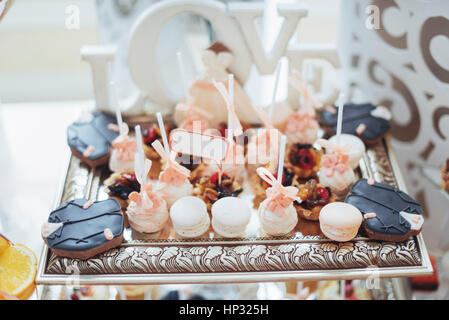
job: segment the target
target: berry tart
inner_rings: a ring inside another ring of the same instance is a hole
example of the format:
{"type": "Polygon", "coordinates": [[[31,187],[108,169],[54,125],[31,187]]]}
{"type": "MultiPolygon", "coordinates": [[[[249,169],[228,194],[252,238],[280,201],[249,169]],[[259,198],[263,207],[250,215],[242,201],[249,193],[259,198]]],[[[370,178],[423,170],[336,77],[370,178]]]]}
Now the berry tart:
{"type": "Polygon", "coordinates": [[[140,192],[140,184],[137,180],[134,172],[123,172],[121,173],[113,173],[109,178],[104,181],[106,187],[104,191],[108,194],[110,198],[113,198],[118,201],[122,208],[126,210],[129,203],[129,195],[133,192],[140,192]]]}
{"type": "Polygon", "coordinates": [[[237,197],[242,193],[243,189],[241,185],[232,177],[229,177],[227,174],[223,173],[220,180],[218,171],[210,176],[205,176],[201,178],[195,185],[193,191],[193,195],[200,198],[206,202],[208,212],[210,212],[212,205],[219,199],[230,196],[237,197]]]}
{"type": "Polygon", "coordinates": [[[329,203],[337,201],[337,196],[331,192],[330,188],[324,186],[320,184],[315,179],[311,179],[303,184],[297,185],[299,191],[298,192],[297,196],[302,199],[301,204],[295,201],[294,205],[299,216],[305,219],[314,221],[318,221],[321,209],[329,203]]]}
{"type": "Polygon", "coordinates": [[[291,167],[293,171],[299,179],[307,179],[312,178],[316,176],[320,168],[321,158],[322,154],[322,150],[318,150],[314,148],[311,144],[307,144],[295,143],[289,148],[287,156],[287,162],[291,167]]]}

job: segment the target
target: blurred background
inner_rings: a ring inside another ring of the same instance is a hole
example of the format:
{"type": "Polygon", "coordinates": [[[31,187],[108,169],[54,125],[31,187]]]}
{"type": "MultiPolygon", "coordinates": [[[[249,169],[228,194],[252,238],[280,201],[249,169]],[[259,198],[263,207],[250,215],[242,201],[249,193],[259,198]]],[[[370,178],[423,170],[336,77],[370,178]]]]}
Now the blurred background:
{"type": "MultiPolygon", "coordinates": [[[[90,66],[80,58],[80,47],[84,45],[103,43],[124,43],[128,32],[137,15],[151,4],[157,2],[152,0],[38,0],[16,0],[11,10],[1,23],[0,34],[0,94],[4,103],[85,100],[93,99],[93,91],[90,66]],[[80,28],[71,30],[65,27],[73,3],[79,8],[80,28]]],[[[298,1],[308,4],[310,16],[302,21],[297,37],[306,42],[330,42],[336,40],[339,0],[324,0],[298,1]]],[[[205,37],[208,31],[199,21],[198,17],[182,16],[174,22],[176,26],[185,25],[205,37]]],[[[273,25],[279,24],[280,19],[274,10],[269,17],[273,25]]],[[[267,37],[273,40],[277,33],[275,26],[267,37]]],[[[297,2],[269,0],[267,2],[271,7],[276,3],[297,2]]],[[[204,45],[199,39],[195,44],[204,45]]],[[[268,41],[266,47],[272,46],[268,41]]]]}

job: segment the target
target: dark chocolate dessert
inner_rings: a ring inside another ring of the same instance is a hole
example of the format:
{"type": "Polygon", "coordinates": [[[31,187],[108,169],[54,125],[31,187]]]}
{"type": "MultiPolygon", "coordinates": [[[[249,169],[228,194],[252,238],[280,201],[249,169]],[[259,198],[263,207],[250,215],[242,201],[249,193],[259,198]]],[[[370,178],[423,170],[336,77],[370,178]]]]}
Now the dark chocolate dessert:
{"type": "Polygon", "coordinates": [[[422,208],[417,202],[404,192],[392,186],[380,183],[375,183],[369,184],[366,179],[361,179],[352,186],[350,195],[346,197],[345,202],[353,205],[361,211],[364,216],[364,220],[363,225],[369,237],[374,239],[399,242],[404,241],[409,237],[420,233],[424,219],[422,215],[422,208]]]}
{"type": "MultiPolygon", "coordinates": [[[[389,131],[391,127],[388,119],[391,115],[385,107],[377,107],[369,103],[358,104],[352,103],[346,103],[344,106],[342,124],[342,133],[350,134],[358,136],[368,144],[376,143],[380,139],[389,131]]],[[[320,114],[323,124],[335,134],[336,132],[338,113],[338,107],[334,106],[329,109],[324,109],[320,114]]]]}
{"type": "Polygon", "coordinates": [[[76,199],[64,203],[52,212],[51,212],[47,223],[44,224],[42,230],[44,240],[55,255],[79,259],[86,259],[119,245],[123,239],[124,219],[120,206],[116,200],[112,199],[101,201],[92,202],[85,199],[76,199]]]}
{"type": "Polygon", "coordinates": [[[108,161],[109,157],[111,142],[117,137],[119,133],[111,128],[111,125],[116,125],[116,120],[114,116],[103,112],[95,112],[90,114],[89,115],[89,120],[84,122],[80,121],[75,122],[68,127],[67,132],[67,140],[68,144],[71,149],[73,154],[92,167],[104,164],[108,161]]]}

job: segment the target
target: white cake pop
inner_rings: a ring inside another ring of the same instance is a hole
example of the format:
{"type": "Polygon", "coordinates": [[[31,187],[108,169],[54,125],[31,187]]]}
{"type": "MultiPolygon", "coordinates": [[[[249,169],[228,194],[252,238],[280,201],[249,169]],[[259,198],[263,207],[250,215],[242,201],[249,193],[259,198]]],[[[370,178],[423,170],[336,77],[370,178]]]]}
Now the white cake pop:
{"type": "Polygon", "coordinates": [[[323,139],[320,139],[316,142],[323,147],[331,150],[331,152],[322,156],[321,161],[321,167],[319,173],[319,180],[321,184],[330,188],[332,192],[341,198],[347,194],[352,184],[355,180],[355,174],[348,161],[349,157],[347,153],[350,147],[338,147],[328,141],[323,139]]]}
{"type": "Polygon", "coordinates": [[[270,171],[263,167],[257,168],[257,173],[260,177],[263,180],[271,186],[266,191],[267,198],[260,204],[258,212],[259,214],[259,219],[263,230],[268,234],[278,236],[287,234],[294,229],[298,221],[296,210],[293,205],[294,200],[299,202],[303,201],[297,196],[298,188],[294,187],[285,187],[281,184],[285,151],[286,137],[284,134],[281,138],[279,158],[279,163],[277,175],[277,180],[270,171]]]}
{"type": "MultiPolygon", "coordinates": [[[[341,134],[340,138],[340,142],[342,146],[346,145],[351,146],[347,152],[349,158],[348,160],[350,165],[353,170],[359,166],[359,162],[363,155],[366,150],[365,145],[362,140],[354,135],[348,134],[341,134]]],[[[328,139],[328,141],[336,145],[337,141],[337,136],[335,135],[328,139]]],[[[330,153],[333,151],[330,149],[326,149],[326,153],[330,153]]]]}
{"type": "Polygon", "coordinates": [[[175,153],[168,155],[158,140],[157,140],[152,143],[152,146],[165,162],[165,169],[160,173],[159,178],[158,191],[160,191],[162,196],[166,201],[169,209],[176,200],[185,196],[192,195],[193,187],[189,180],[190,175],[190,171],[175,161],[175,153]]]}

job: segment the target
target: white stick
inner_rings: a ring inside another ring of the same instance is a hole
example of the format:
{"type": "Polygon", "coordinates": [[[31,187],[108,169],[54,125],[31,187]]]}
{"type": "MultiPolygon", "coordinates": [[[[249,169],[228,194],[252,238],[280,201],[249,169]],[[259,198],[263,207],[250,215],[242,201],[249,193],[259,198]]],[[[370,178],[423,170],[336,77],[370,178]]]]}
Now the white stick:
{"type": "Polygon", "coordinates": [[[337,128],[337,133],[336,131],[337,139],[337,146],[340,146],[340,140],[342,128],[342,121],[344,105],[345,96],[344,93],[340,93],[338,100],[338,109],[337,128]]]}
{"type": "Polygon", "coordinates": [[[116,86],[114,81],[111,81],[110,83],[110,87],[113,99],[113,103],[115,106],[116,114],[117,124],[119,128],[120,135],[124,134],[123,133],[123,122],[121,114],[121,111],[117,94],[116,86]]]}
{"type": "Polygon", "coordinates": [[[282,184],[282,179],[284,163],[285,154],[286,144],[286,136],[284,135],[281,136],[280,147],[279,160],[278,167],[277,178],[278,182],[282,184]]]}
{"type": "Polygon", "coordinates": [[[178,51],[177,54],[176,52],[177,58],[178,66],[183,87],[185,93],[185,97],[186,101],[187,101],[189,97],[189,93],[187,81],[184,64],[182,57],[182,53],[178,51]]]}
{"type": "Polygon", "coordinates": [[[167,135],[164,124],[162,116],[160,112],[157,112],[156,116],[157,116],[158,123],[162,138],[164,147],[165,150],[167,155],[170,155],[170,150],[167,135]]]}
{"type": "Polygon", "coordinates": [[[145,185],[146,183],[147,179],[145,172],[145,158],[143,150],[143,142],[141,129],[140,125],[136,125],[135,129],[137,144],[138,154],[140,166],[140,171],[142,175],[142,182],[143,180],[145,185]]]}
{"type": "Polygon", "coordinates": [[[281,66],[281,60],[279,60],[276,68],[275,75],[275,80],[274,87],[271,104],[269,112],[269,117],[271,121],[273,120],[273,116],[276,99],[277,89],[278,87],[279,77],[281,66]]]}
{"type": "MultiPolygon", "coordinates": [[[[234,105],[234,76],[233,74],[229,74],[228,79],[228,91],[230,98],[231,104],[234,105]]],[[[231,114],[232,113],[228,112],[228,120],[227,137],[228,141],[232,143],[233,141],[233,126],[231,114]]]]}

